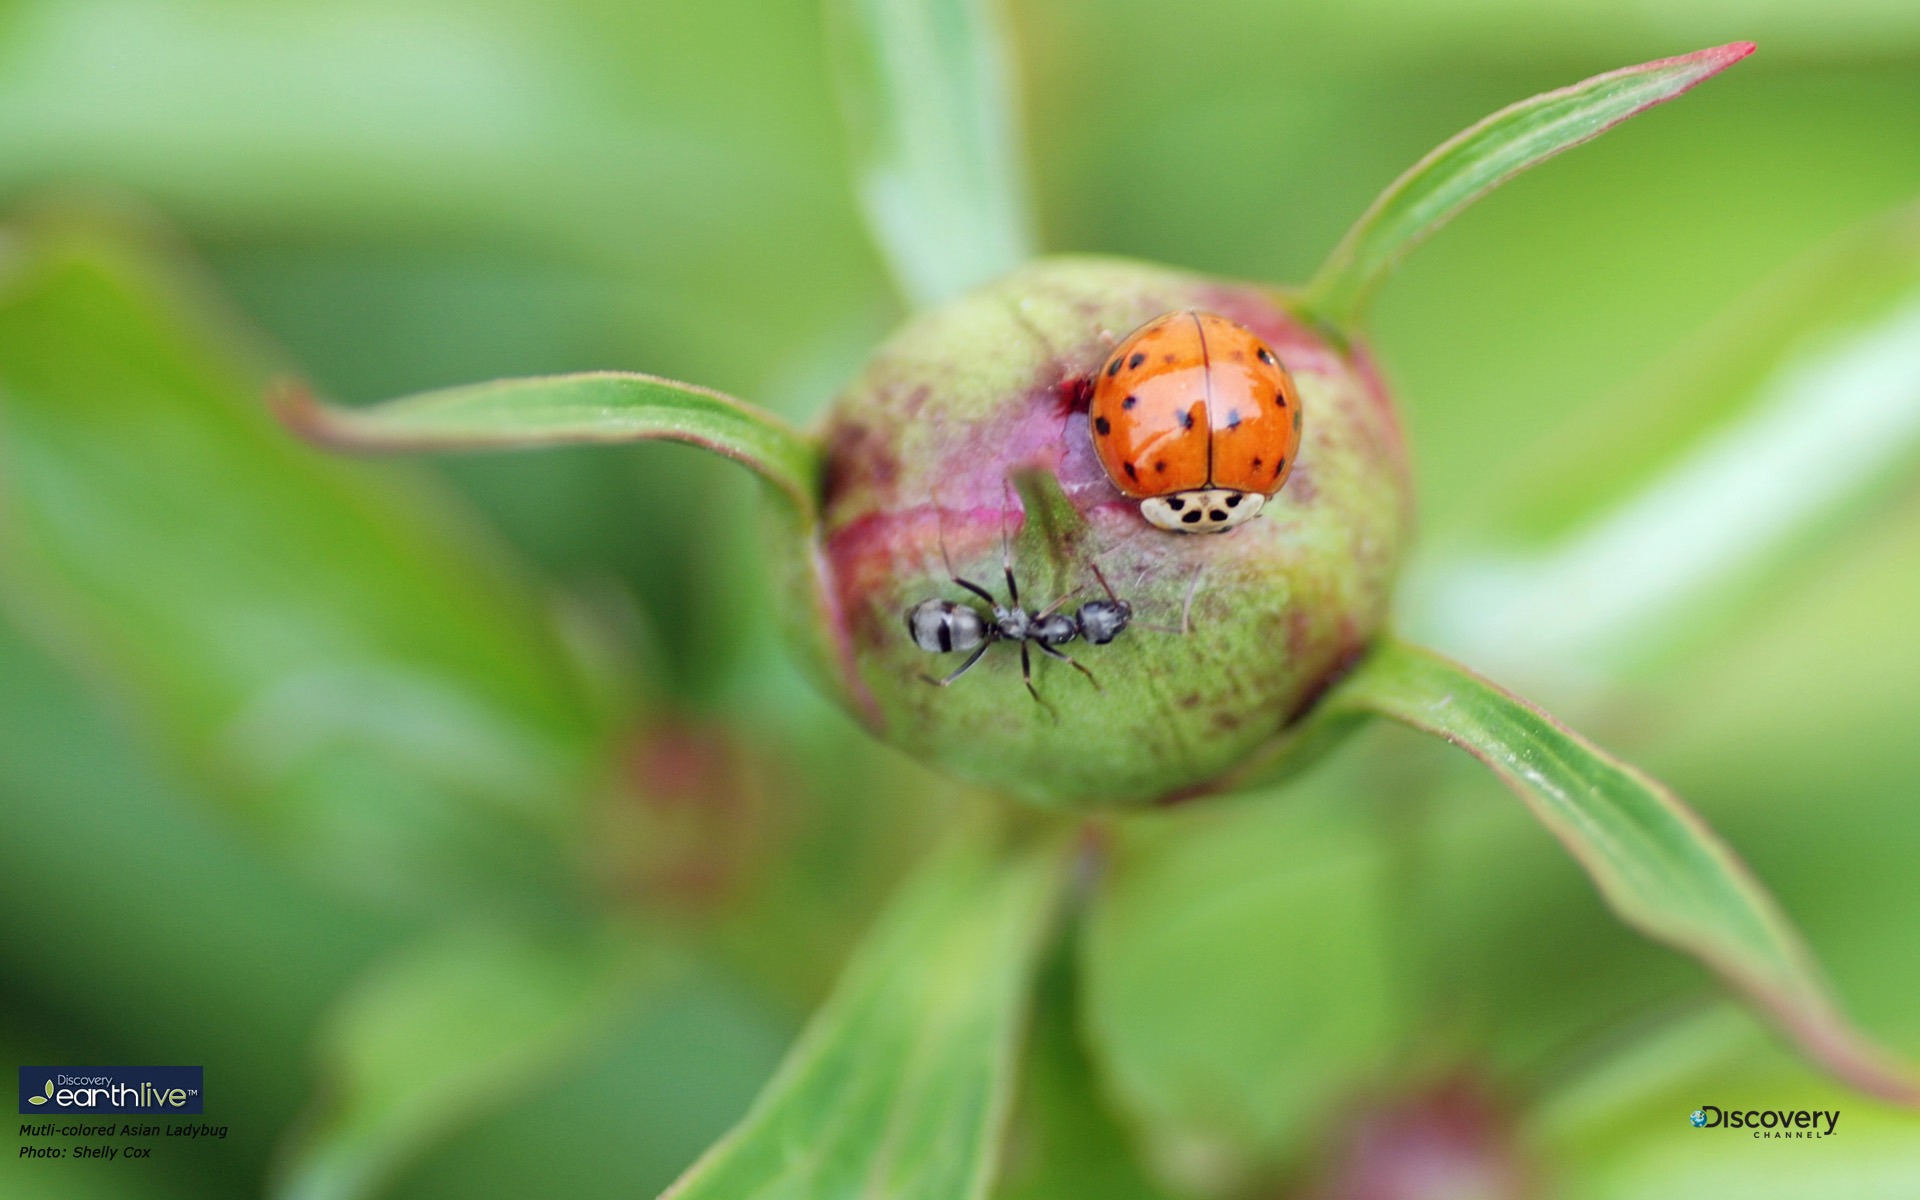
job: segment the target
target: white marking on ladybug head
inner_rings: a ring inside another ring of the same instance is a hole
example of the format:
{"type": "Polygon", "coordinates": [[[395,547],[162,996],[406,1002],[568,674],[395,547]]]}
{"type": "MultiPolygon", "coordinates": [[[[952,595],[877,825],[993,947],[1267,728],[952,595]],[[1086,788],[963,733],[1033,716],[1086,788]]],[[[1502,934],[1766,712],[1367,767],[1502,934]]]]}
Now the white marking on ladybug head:
{"type": "Polygon", "coordinates": [[[1144,499],[1140,503],[1141,514],[1158,529],[1179,533],[1219,533],[1233,529],[1259,515],[1268,497],[1259,493],[1220,488],[1193,490],[1144,499]]]}

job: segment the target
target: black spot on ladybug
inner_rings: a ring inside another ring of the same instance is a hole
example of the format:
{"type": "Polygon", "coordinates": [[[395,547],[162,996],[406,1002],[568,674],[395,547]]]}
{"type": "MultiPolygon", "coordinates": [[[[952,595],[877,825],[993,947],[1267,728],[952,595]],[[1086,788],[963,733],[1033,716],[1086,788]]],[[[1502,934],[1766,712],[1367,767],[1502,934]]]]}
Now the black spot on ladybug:
{"type": "Polygon", "coordinates": [[[1154,466],[1154,470],[1158,473],[1164,474],[1166,467],[1164,460],[1156,460],[1154,466]]]}
{"type": "Polygon", "coordinates": [[[1184,515],[1182,518],[1183,523],[1191,524],[1200,522],[1203,514],[1197,509],[1184,515]]]}
{"type": "Polygon", "coordinates": [[[1105,416],[1101,416],[1095,419],[1095,428],[1100,435],[1108,435],[1111,431],[1111,424],[1105,416]]]}
{"type": "Polygon", "coordinates": [[[1223,522],[1228,519],[1228,513],[1220,509],[1213,509],[1209,514],[1210,519],[1215,522],[1223,522]]]}
{"type": "Polygon", "coordinates": [[[1131,462],[1127,462],[1122,465],[1130,479],[1138,481],[1138,474],[1135,465],[1131,462]]]}
{"type": "Polygon", "coordinates": [[[1122,365],[1122,359],[1117,357],[1110,362],[1105,374],[1110,378],[1117,375],[1122,365]]]}
{"type": "Polygon", "coordinates": [[[1263,458],[1259,456],[1255,456],[1252,461],[1252,466],[1256,471],[1264,465],[1263,458]]]}
{"type": "Polygon", "coordinates": [[[1238,409],[1233,409],[1229,411],[1226,421],[1226,427],[1231,430],[1237,428],[1241,422],[1241,415],[1238,409]]]}
{"type": "Polygon", "coordinates": [[[1277,366],[1277,360],[1271,350],[1263,346],[1259,349],[1258,354],[1259,359],[1268,366],[1277,366]]]}
{"type": "Polygon", "coordinates": [[[1293,419],[1293,428],[1297,435],[1301,426],[1301,413],[1299,409],[1295,407],[1293,419]]]}
{"type": "Polygon", "coordinates": [[[1283,455],[1278,461],[1276,465],[1276,473],[1284,471],[1286,464],[1286,460],[1283,455]]]}
{"type": "Polygon", "coordinates": [[[1225,501],[1226,506],[1230,508],[1237,507],[1240,503],[1243,496],[1237,493],[1228,497],[1225,501]]]}
{"type": "Polygon", "coordinates": [[[1130,410],[1136,407],[1138,401],[1136,396],[1130,395],[1122,401],[1122,408],[1126,410],[1130,410]]]}
{"type": "Polygon", "coordinates": [[[1171,497],[1167,502],[1169,507],[1174,511],[1178,512],[1184,509],[1186,502],[1183,498],[1177,497],[1171,497]]]}
{"type": "Polygon", "coordinates": [[[1136,369],[1142,365],[1146,358],[1145,354],[1137,351],[1128,361],[1128,365],[1129,369],[1136,369]]]}
{"type": "Polygon", "coordinates": [[[1184,429],[1192,429],[1195,420],[1191,408],[1179,411],[1178,418],[1181,424],[1184,429]]]}
{"type": "Polygon", "coordinates": [[[1174,365],[1177,361],[1177,355],[1173,353],[1167,353],[1162,356],[1162,362],[1168,365],[1174,365]]]}
{"type": "Polygon", "coordinates": [[[1275,398],[1277,407],[1284,409],[1288,406],[1284,391],[1276,394],[1275,398]]]}

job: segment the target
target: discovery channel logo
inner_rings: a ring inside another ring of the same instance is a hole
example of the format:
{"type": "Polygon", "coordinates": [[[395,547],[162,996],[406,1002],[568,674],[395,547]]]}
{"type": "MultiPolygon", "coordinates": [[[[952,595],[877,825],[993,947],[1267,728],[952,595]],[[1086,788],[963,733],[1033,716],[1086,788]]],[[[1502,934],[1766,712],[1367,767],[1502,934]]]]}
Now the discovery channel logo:
{"type": "Polygon", "coordinates": [[[21,1115],[110,1113],[163,1115],[202,1113],[203,1068],[199,1066],[123,1067],[24,1067],[19,1067],[20,1111],[21,1115]]]}
{"type": "Polygon", "coordinates": [[[1753,1110],[1724,1109],[1713,1105],[1704,1105],[1689,1114],[1688,1121],[1695,1128],[1749,1129],[1755,1139],[1815,1139],[1833,1136],[1840,1114],[1838,1110],[1753,1110]]]}

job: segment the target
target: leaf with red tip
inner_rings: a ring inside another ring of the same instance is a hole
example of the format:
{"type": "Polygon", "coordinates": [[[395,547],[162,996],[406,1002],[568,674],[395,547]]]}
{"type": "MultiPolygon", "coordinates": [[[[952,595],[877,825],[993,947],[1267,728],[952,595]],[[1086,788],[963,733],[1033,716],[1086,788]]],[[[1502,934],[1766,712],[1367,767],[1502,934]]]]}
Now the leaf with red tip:
{"type": "Polygon", "coordinates": [[[1616,70],[1503,108],[1443,143],[1395,180],[1346,234],[1306,290],[1305,304],[1316,316],[1339,328],[1350,328],[1362,317],[1371,294],[1404,254],[1479,197],[1523,171],[1563,151],[1590,140],[1648,108],[1674,98],[1753,52],[1753,43],[1740,42],[1616,70]]]}
{"type": "Polygon", "coordinates": [[[1829,991],[1807,947],[1770,895],[1712,830],[1664,786],[1614,758],[1531,705],[1456,664],[1404,643],[1386,640],[1325,699],[1315,719],[1343,719],[1367,713],[1386,716],[1459,746],[1491,768],[1578,861],[1617,916],[1636,929],[1702,961],[1777,1025],[1810,1060],[1857,1089],[1901,1103],[1920,1106],[1920,1079],[1854,1028],[1829,991]]]}
{"type": "Polygon", "coordinates": [[[323,405],[300,386],[284,386],[274,400],[283,421],[301,436],[326,447],[357,452],[456,451],[663,440],[696,445],[746,465],[786,497],[796,511],[811,519],[816,507],[819,455],[811,441],[772,415],[711,389],[635,373],[596,372],[571,375],[504,380],[417,394],[359,410],[323,405]]]}

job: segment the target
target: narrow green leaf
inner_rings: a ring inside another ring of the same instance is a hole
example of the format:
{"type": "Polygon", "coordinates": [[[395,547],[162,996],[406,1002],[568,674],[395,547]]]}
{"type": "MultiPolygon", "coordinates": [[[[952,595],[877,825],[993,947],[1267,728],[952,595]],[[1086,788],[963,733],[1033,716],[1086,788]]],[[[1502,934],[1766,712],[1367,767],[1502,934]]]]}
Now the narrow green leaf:
{"type": "Polygon", "coordinates": [[[1086,565],[1091,559],[1083,545],[1091,529],[1084,515],[1066,495],[1052,469],[1036,467],[1016,471],[1012,478],[1024,516],[1014,555],[1022,563],[1046,563],[1051,578],[1034,580],[1035,584],[1046,583],[1056,596],[1086,580],[1086,565]]]}
{"type": "Polygon", "coordinates": [[[515,1099],[518,1092],[564,1063],[631,992],[635,965],[616,947],[567,935],[473,928],[443,935],[380,966],[324,1020],[320,1049],[321,1083],[317,1101],[286,1145],[273,1194],[283,1200],[350,1200],[375,1194],[386,1180],[438,1138],[515,1099]]]}
{"type": "Polygon", "coordinates": [[[1052,919],[1068,856],[1059,839],[1016,851],[970,830],[924,865],[857,952],[831,997],[741,1123],[666,1193],[677,1200],[754,1197],[764,1200],[808,1200],[868,1195],[904,1200],[960,1200],[984,1195],[993,1178],[1016,1073],[1015,1056],[1040,946],[1052,919]]]}
{"type": "Polygon", "coordinates": [[[60,651],[135,719],[153,746],[293,856],[356,889],[389,899],[444,900],[446,887],[544,886],[560,868],[560,841],[612,715],[587,699],[543,597],[426,481],[327,460],[287,438],[257,399],[268,372],[183,265],[149,239],[120,225],[46,215],[10,226],[0,307],[0,592],[10,617],[60,651]]]}
{"type": "Polygon", "coordinates": [[[1616,70],[1503,108],[1440,145],[1394,181],[1344,236],[1305,291],[1305,306],[1335,328],[1352,328],[1362,317],[1372,293],[1407,252],[1481,196],[1521,172],[1598,135],[1646,109],[1673,98],[1750,54],[1754,44],[1741,42],[1616,70]]]}
{"type": "Polygon", "coordinates": [[[1455,664],[1390,638],[1328,696],[1322,706],[1332,713],[1371,712],[1445,739],[1487,764],[1579,861],[1615,913],[1629,925],[1702,961],[1780,1027],[1808,1058],[1856,1088],[1901,1103],[1920,1105],[1920,1079],[1853,1027],[1830,993],[1810,952],[1771,897],[1711,829],[1666,788],[1604,752],[1529,704],[1455,664]]]}
{"type": "Polygon", "coordinates": [[[417,394],[359,410],[322,405],[301,387],[285,387],[275,401],[284,422],[309,440],[332,448],[363,452],[458,451],[664,440],[696,445],[748,466],[810,521],[815,511],[820,464],[817,450],[808,439],[771,414],[710,389],[639,374],[600,372],[574,375],[496,381],[417,394]]]}
{"type": "Polygon", "coordinates": [[[1026,1052],[1005,1167],[993,1191],[994,1200],[1058,1200],[1069,1197],[1096,1197],[1100,1200],[1167,1200],[1166,1194],[1146,1175],[1133,1140],[1100,1091],[1097,1069],[1079,1029],[1078,962],[1069,947],[1062,947],[1045,969],[1038,992],[1029,1047],[1026,1052]]]}
{"type": "Polygon", "coordinates": [[[1566,439],[1535,456],[1521,484],[1506,495],[1508,549],[1464,553],[1437,564],[1413,585],[1414,627],[1423,638],[1503,672],[1537,671],[1541,662],[1591,677],[1617,675],[1710,624],[1707,617],[1747,593],[1757,572],[1781,569],[1798,549],[1816,553],[1837,520],[1872,507],[1859,503],[1906,474],[1920,455],[1920,205],[1909,205],[1816,252],[1739,307],[1680,355],[1638,380],[1566,439]]]}
{"type": "Polygon", "coordinates": [[[828,0],[839,88],[855,159],[857,192],[869,225],[902,293],[917,307],[925,307],[1011,270],[1033,256],[1032,224],[1019,142],[1014,74],[993,0],[828,0]]]}

